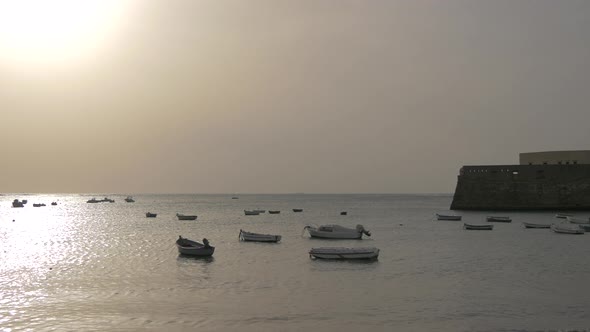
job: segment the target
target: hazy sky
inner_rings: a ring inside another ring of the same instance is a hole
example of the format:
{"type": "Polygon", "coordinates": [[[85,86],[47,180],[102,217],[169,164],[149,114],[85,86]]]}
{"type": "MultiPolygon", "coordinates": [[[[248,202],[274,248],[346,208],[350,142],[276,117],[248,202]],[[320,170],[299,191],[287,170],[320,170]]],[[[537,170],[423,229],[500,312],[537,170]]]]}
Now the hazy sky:
{"type": "Polygon", "coordinates": [[[1,192],[240,193],[391,193],[454,192],[458,170],[464,164],[518,164],[518,152],[590,148],[590,1],[495,0],[481,1],[345,1],[292,0],[204,1],[100,1],[87,8],[69,0],[54,0],[53,4],[62,8],[52,9],[42,0],[0,1],[0,64],[0,139],[2,143],[1,192]]]}

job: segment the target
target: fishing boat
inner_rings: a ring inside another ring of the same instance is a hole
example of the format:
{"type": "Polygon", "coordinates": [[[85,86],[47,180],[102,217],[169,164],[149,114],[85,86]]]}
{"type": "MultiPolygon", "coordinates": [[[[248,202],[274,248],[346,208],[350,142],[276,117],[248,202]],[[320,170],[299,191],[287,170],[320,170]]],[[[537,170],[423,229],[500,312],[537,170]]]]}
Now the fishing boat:
{"type": "Polygon", "coordinates": [[[93,198],[89,200],[88,199],[87,203],[99,203],[103,201],[99,200],[95,199],[97,198],[93,198]]]}
{"type": "Polygon", "coordinates": [[[316,226],[314,225],[308,225],[304,227],[304,231],[307,230],[311,237],[317,238],[334,239],[361,239],[363,234],[371,236],[370,231],[364,229],[363,225],[358,224],[355,228],[349,228],[338,225],[329,224],[327,225],[316,226]]]}
{"type": "Polygon", "coordinates": [[[147,218],[156,218],[157,216],[157,214],[155,213],[147,212],[146,215],[147,218]]]}
{"type": "Polygon", "coordinates": [[[341,213],[340,211],[340,215],[347,215],[347,212],[346,211],[342,211],[341,213]]]}
{"type": "Polygon", "coordinates": [[[124,199],[125,201],[126,202],[131,203],[135,202],[135,201],[132,196],[128,196],[124,199]]]}
{"type": "Polygon", "coordinates": [[[262,234],[247,232],[240,229],[239,239],[243,241],[260,242],[273,242],[275,243],[280,241],[282,237],[279,235],[262,234]]]}
{"type": "Polygon", "coordinates": [[[239,199],[239,197],[235,196],[233,196],[232,199],[239,199]]]}
{"type": "Polygon", "coordinates": [[[57,204],[57,202],[52,202],[51,204],[52,206],[56,206],[57,204]]]}
{"type": "Polygon", "coordinates": [[[197,215],[185,215],[177,213],[176,215],[179,221],[180,220],[195,220],[197,219],[197,215]]]}
{"type": "Polygon", "coordinates": [[[464,223],[464,224],[463,228],[467,230],[493,230],[494,225],[479,225],[464,223]]]}
{"type": "Polygon", "coordinates": [[[259,215],[259,212],[252,210],[244,210],[244,213],[246,216],[259,215]]]}
{"type": "Polygon", "coordinates": [[[565,234],[584,234],[584,230],[582,229],[577,225],[566,223],[559,223],[557,224],[552,224],[551,226],[551,230],[556,233],[565,234]]]}
{"type": "Polygon", "coordinates": [[[345,248],[346,247],[321,247],[317,248],[312,248],[309,252],[310,258],[325,259],[338,259],[342,260],[357,259],[377,259],[380,251],[378,248],[374,247],[345,248]]]}
{"type": "Polygon", "coordinates": [[[257,209],[258,210],[254,210],[252,211],[256,212],[260,214],[261,213],[265,213],[266,211],[267,210],[263,210],[257,209]]]}
{"type": "Polygon", "coordinates": [[[536,229],[547,229],[551,227],[551,225],[549,224],[543,224],[535,223],[523,222],[523,224],[525,228],[536,229]]]}
{"type": "Polygon", "coordinates": [[[183,255],[195,256],[204,257],[208,257],[213,255],[215,247],[209,245],[209,241],[205,238],[203,239],[203,243],[201,243],[184,238],[181,235],[176,241],[176,245],[179,253],[183,255]]]}
{"type": "Polygon", "coordinates": [[[438,213],[436,214],[437,220],[447,220],[460,221],[462,218],[462,216],[456,215],[450,215],[438,214],[438,213]]]}
{"type": "Polygon", "coordinates": [[[297,213],[298,212],[303,212],[303,209],[292,209],[292,211],[297,213]]]}
{"type": "Polygon", "coordinates": [[[42,203],[35,203],[34,202],[33,207],[43,207],[47,205],[43,203],[42,203]]]}
{"type": "Polygon", "coordinates": [[[271,214],[280,214],[280,210],[269,210],[268,213],[271,214]]]}
{"type": "Polygon", "coordinates": [[[22,202],[17,199],[15,199],[12,203],[12,207],[15,208],[25,207],[24,206],[24,202],[22,202]]]}
{"type": "Polygon", "coordinates": [[[569,217],[570,216],[566,217],[566,219],[569,223],[576,224],[590,224],[590,219],[585,219],[581,218],[569,217]]]}
{"type": "Polygon", "coordinates": [[[501,222],[508,223],[512,222],[512,219],[510,217],[504,216],[487,216],[486,218],[487,222],[501,222]]]}

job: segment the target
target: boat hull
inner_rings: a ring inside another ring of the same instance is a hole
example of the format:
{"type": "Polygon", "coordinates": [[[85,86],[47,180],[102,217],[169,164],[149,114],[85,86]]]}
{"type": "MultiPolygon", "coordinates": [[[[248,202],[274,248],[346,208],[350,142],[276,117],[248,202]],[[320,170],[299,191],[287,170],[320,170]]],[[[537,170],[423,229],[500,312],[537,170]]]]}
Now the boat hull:
{"type": "Polygon", "coordinates": [[[444,215],[436,214],[437,220],[445,220],[456,221],[460,221],[462,218],[462,216],[446,215],[444,215]]]}
{"type": "Polygon", "coordinates": [[[282,237],[281,235],[262,234],[247,232],[241,230],[240,233],[240,238],[242,241],[251,242],[263,242],[276,243],[280,241],[282,237]]]}
{"type": "Polygon", "coordinates": [[[525,228],[536,229],[548,229],[552,226],[549,224],[539,224],[523,222],[523,226],[524,224],[525,228]]]}
{"type": "Polygon", "coordinates": [[[329,247],[323,247],[319,248],[312,248],[309,252],[310,258],[325,259],[348,260],[364,260],[377,259],[379,255],[380,250],[374,247],[360,248],[351,248],[329,247]]]}
{"type": "Polygon", "coordinates": [[[195,215],[183,215],[177,214],[178,221],[179,220],[196,220],[197,218],[197,216],[195,215]]]}
{"type": "Polygon", "coordinates": [[[315,238],[334,239],[361,239],[362,237],[362,232],[350,231],[352,232],[328,232],[310,229],[309,228],[309,233],[311,237],[315,238]]]}
{"type": "Polygon", "coordinates": [[[480,225],[466,224],[465,222],[464,227],[464,229],[469,230],[493,230],[493,225],[480,225]]]}
{"type": "Polygon", "coordinates": [[[508,223],[512,222],[512,219],[508,217],[500,217],[488,216],[487,218],[486,216],[486,221],[489,222],[499,222],[508,223]]]}
{"type": "Polygon", "coordinates": [[[565,234],[570,234],[574,235],[583,234],[585,233],[583,229],[579,228],[579,226],[575,227],[560,225],[553,224],[552,226],[551,224],[551,230],[556,233],[565,234]]]}
{"type": "Polygon", "coordinates": [[[188,256],[207,257],[212,256],[216,248],[211,246],[206,246],[198,242],[183,238],[176,241],[176,244],[179,254],[188,256]]]}

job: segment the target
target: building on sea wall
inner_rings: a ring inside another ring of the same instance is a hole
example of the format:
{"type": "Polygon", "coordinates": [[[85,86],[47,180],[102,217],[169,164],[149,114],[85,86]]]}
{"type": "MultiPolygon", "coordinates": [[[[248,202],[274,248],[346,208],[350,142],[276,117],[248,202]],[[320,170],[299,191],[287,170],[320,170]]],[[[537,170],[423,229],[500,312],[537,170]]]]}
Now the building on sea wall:
{"type": "Polygon", "coordinates": [[[451,208],[455,210],[590,210],[590,150],[582,151],[557,151],[526,153],[520,153],[520,165],[497,165],[463,166],[460,170],[451,208]]]}

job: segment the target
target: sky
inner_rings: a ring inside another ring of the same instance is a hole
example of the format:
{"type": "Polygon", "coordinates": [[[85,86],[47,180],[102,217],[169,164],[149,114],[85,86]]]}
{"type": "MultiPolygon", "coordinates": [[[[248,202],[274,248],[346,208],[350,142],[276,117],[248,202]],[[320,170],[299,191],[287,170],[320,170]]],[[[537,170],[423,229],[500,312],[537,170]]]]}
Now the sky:
{"type": "Polygon", "coordinates": [[[2,172],[0,192],[67,193],[453,193],[461,165],[517,164],[519,152],[590,149],[590,2],[539,0],[450,1],[264,0],[238,1],[198,0],[88,0],[84,2],[69,0],[0,0],[0,131],[2,172]]]}

